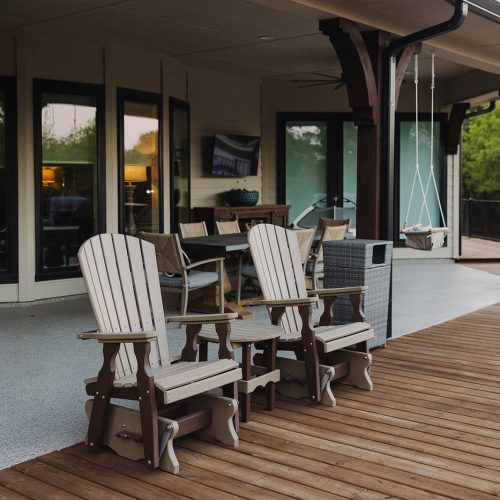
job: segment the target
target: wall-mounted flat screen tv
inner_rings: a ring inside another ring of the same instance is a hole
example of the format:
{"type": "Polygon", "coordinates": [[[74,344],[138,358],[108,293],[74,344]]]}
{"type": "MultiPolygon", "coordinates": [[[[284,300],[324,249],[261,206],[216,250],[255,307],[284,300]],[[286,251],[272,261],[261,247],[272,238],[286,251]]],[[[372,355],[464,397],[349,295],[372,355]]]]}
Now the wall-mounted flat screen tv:
{"type": "Polygon", "coordinates": [[[212,159],[211,174],[215,176],[241,176],[257,175],[259,155],[260,141],[260,137],[226,134],[215,134],[212,159]]]}

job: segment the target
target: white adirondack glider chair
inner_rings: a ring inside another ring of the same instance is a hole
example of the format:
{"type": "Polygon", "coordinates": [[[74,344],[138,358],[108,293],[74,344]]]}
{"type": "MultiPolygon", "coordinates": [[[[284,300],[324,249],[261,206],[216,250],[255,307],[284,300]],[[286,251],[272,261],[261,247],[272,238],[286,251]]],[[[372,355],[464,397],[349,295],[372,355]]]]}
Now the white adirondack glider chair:
{"type": "Polygon", "coordinates": [[[148,466],[177,473],[180,468],[173,449],[173,439],[195,430],[200,430],[228,445],[237,446],[238,439],[233,423],[238,407],[235,397],[235,383],[243,376],[238,363],[231,359],[195,362],[197,336],[203,324],[214,323],[222,346],[229,345],[230,321],[236,318],[237,314],[221,314],[197,316],[175,316],[168,320],[187,325],[187,341],[180,360],[176,362],[170,357],[154,245],[136,238],[117,234],[101,234],[88,239],[80,248],[78,256],[97,324],[99,330],[79,335],[80,339],[95,339],[103,344],[103,365],[97,377],[86,381],[86,393],[94,397],[85,404],[90,421],[87,437],[87,446],[98,452],[103,444],[112,448],[120,455],[136,460],[145,458],[148,466]],[[139,411],[109,403],[111,398],[139,401],[139,411]],[[204,394],[204,392],[224,386],[227,397],[204,394]]]}
{"type": "MultiPolygon", "coordinates": [[[[368,369],[372,359],[368,351],[367,341],[375,335],[369,324],[365,323],[361,305],[365,287],[307,290],[297,240],[292,231],[269,224],[259,224],[250,229],[248,240],[264,298],[261,302],[269,308],[272,323],[283,327],[283,333],[278,342],[278,350],[294,351],[297,360],[277,357],[277,367],[281,372],[282,379],[276,389],[283,394],[293,397],[308,397],[313,401],[333,406],[336,402],[329,382],[340,378],[360,388],[372,391],[373,387],[368,369]],[[336,298],[343,295],[349,295],[354,311],[351,324],[332,326],[333,317],[332,310],[336,298]],[[312,305],[317,302],[319,296],[324,300],[324,310],[318,326],[311,325],[312,305]]],[[[258,354],[255,362],[262,364],[258,354]]]]}

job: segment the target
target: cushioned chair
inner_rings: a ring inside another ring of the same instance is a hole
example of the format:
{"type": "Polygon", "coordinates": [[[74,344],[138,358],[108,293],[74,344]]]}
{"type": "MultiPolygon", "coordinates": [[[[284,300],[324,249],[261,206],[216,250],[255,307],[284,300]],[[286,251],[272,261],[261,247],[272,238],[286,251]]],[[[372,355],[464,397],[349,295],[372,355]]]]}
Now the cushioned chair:
{"type": "Polygon", "coordinates": [[[163,290],[181,293],[181,315],[187,315],[188,295],[190,291],[204,287],[215,285],[219,286],[219,312],[224,313],[224,277],[223,264],[224,258],[212,258],[192,263],[181,248],[178,234],[162,234],[139,232],[138,237],[154,244],[160,275],[160,285],[163,290]],[[216,263],[216,272],[196,269],[211,263],[216,263]]]}

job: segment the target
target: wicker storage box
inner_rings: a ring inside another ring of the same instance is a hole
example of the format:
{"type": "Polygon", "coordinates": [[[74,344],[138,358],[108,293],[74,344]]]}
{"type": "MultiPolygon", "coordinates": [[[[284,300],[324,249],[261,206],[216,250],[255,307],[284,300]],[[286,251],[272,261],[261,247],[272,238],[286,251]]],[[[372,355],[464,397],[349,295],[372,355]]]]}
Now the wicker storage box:
{"type": "MultiPolygon", "coordinates": [[[[350,239],[352,240],[330,241],[324,243],[324,288],[359,286],[363,285],[369,287],[364,297],[363,307],[367,322],[374,328],[375,336],[369,343],[370,347],[385,345],[388,334],[388,317],[390,298],[390,288],[393,244],[389,241],[363,240],[350,239]]],[[[352,316],[352,307],[349,299],[341,297],[337,300],[334,307],[335,321],[339,324],[350,323],[352,316]]]]}

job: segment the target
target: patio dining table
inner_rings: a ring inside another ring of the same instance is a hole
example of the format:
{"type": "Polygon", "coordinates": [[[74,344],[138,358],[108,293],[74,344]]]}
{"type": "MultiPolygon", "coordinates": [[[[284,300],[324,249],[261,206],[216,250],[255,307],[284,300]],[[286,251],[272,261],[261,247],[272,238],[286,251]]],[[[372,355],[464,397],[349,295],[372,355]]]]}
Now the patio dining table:
{"type": "MultiPolygon", "coordinates": [[[[230,257],[236,253],[248,250],[249,246],[246,233],[234,233],[236,234],[212,235],[184,238],[180,239],[182,248],[191,260],[201,260],[210,258],[221,257],[225,258],[230,257]]],[[[201,312],[213,312],[218,310],[217,298],[217,294],[205,294],[200,301],[196,302],[190,306],[201,312]]],[[[248,318],[254,315],[248,309],[240,304],[225,301],[225,310],[228,312],[237,312],[240,319],[248,318]]],[[[225,272],[225,287],[225,293],[231,292],[231,284],[225,272]]]]}

